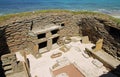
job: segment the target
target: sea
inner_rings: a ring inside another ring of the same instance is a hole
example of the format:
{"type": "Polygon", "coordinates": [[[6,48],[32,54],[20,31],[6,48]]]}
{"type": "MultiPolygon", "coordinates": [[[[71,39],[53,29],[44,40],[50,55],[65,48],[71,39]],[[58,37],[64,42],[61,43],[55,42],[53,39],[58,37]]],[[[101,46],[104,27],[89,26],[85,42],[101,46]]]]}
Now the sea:
{"type": "Polygon", "coordinates": [[[120,0],[0,0],[0,15],[10,14],[24,12],[32,11],[41,10],[56,9],[62,9],[76,11],[81,11],[79,10],[87,11],[91,11],[100,12],[108,14],[116,14],[120,15],[120,0]]]}

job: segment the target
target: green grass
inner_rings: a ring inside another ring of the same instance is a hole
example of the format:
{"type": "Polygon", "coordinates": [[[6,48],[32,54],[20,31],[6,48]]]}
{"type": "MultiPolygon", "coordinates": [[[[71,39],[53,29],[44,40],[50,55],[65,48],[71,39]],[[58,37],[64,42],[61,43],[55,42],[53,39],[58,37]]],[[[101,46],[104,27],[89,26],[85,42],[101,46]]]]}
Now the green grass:
{"type": "Polygon", "coordinates": [[[120,24],[120,18],[115,18],[110,16],[110,18],[111,20],[117,22],[115,23],[120,24]]]}
{"type": "Polygon", "coordinates": [[[108,19],[114,21],[119,24],[120,24],[120,19],[112,17],[108,15],[96,12],[86,11],[76,11],[62,10],[54,10],[50,9],[52,10],[40,10],[32,12],[26,12],[14,14],[11,14],[0,16],[0,23],[1,23],[12,18],[19,17],[26,17],[30,16],[34,14],[34,15],[38,15],[42,13],[59,13],[64,12],[71,13],[76,15],[77,14],[86,15],[97,16],[101,18],[108,19]]]}

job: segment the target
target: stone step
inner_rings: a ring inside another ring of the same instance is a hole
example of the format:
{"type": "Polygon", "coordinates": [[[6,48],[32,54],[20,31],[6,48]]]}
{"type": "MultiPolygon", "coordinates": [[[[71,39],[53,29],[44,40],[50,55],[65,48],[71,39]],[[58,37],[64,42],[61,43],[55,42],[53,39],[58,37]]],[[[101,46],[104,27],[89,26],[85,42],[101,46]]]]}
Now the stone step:
{"type": "Polygon", "coordinates": [[[3,67],[11,65],[11,63],[3,63],[2,65],[3,67]]]}
{"type": "Polygon", "coordinates": [[[11,65],[3,67],[4,69],[5,70],[12,69],[12,66],[11,65]]]}
{"type": "Polygon", "coordinates": [[[5,75],[7,75],[13,73],[13,70],[7,70],[9,71],[5,71],[5,75]]]}

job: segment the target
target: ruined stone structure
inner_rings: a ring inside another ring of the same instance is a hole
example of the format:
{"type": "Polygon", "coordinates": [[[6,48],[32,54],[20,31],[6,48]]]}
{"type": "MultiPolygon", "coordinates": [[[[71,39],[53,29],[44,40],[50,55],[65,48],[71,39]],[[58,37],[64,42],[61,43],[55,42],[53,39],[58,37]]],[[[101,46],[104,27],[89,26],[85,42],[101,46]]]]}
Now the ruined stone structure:
{"type": "Polygon", "coordinates": [[[60,28],[61,30],[61,26],[62,25],[58,26],[54,24],[49,24],[51,25],[48,25],[41,29],[37,30],[35,29],[34,31],[34,27],[32,31],[33,33],[36,37],[35,38],[37,39],[32,42],[36,41],[35,42],[37,50],[35,50],[35,52],[39,52],[39,48],[40,50],[41,48],[40,53],[43,53],[51,50],[54,43],[57,43],[57,41],[59,37],[59,33],[58,32],[60,28]]]}
{"type": "Polygon", "coordinates": [[[2,56],[2,63],[3,61],[2,65],[5,71],[5,73],[6,75],[14,72],[16,69],[15,65],[17,64],[17,60],[16,55],[12,54],[10,54],[2,56]]]}
{"type": "MultiPolygon", "coordinates": [[[[18,51],[27,49],[28,53],[32,53],[32,54],[37,57],[42,55],[41,54],[51,50],[54,44],[55,46],[56,42],[58,45],[63,45],[64,43],[63,37],[80,36],[87,36],[91,39],[89,39],[92,43],[96,43],[97,40],[101,38],[104,38],[103,43],[103,48],[106,52],[119,59],[120,59],[120,28],[118,24],[109,20],[105,19],[95,16],[89,16],[78,14],[77,15],[65,13],[44,13],[46,14],[41,14],[34,18],[25,19],[21,21],[13,22],[6,25],[1,25],[0,28],[0,56],[7,53],[13,53],[18,51]]],[[[4,61],[8,59],[5,58],[3,59],[2,60],[4,65],[4,61]]],[[[85,40],[88,40],[86,37],[85,40]]],[[[12,66],[7,66],[10,67],[12,66]]],[[[13,57],[12,59],[14,59],[13,57]]]]}
{"type": "MultiPolygon", "coordinates": [[[[104,38],[103,49],[104,49],[109,53],[115,56],[119,56],[119,49],[118,49],[120,45],[119,43],[119,39],[116,38],[119,38],[119,27],[116,26],[118,25],[114,23],[108,20],[107,20],[100,18],[89,16],[80,15],[64,14],[57,14],[57,15],[53,13],[54,14],[42,15],[41,15],[35,18],[27,20],[20,21],[18,22],[14,22],[4,26],[4,25],[0,27],[0,37],[1,35],[0,42],[1,40],[0,44],[1,48],[0,49],[0,53],[1,55],[5,53],[14,52],[25,49],[25,48],[29,48],[31,51],[31,47],[32,48],[37,50],[37,47],[35,47],[36,43],[30,40],[34,40],[38,39],[34,37],[34,33],[32,37],[31,35],[30,37],[30,33],[32,35],[31,30],[39,29],[41,26],[41,29],[45,27],[44,26],[51,24],[59,25],[64,26],[59,32],[59,37],[58,44],[63,44],[62,37],[67,36],[73,36],[78,35],[83,36],[81,35],[87,36],[91,39],[89,40],[95,43],[98,39],[103,38],[104,38]],[[112,35],[113,31],[116,31],[115,34],[112,35]],[[111,41],[111,40],[116,39],[115,41],[111,41]],[[108,41],[109,39],[110,41],[108,41]]],[[[44,37],[44,34],[43,35],[44,37]]]]}
{"type": "Polygon", "coordinates": [[[16,55],[14,54],[8,54],[1,57],[2,62],[2,66],[4,70],[5,74],[6,77],[17,77],[15,76],[20,77],[22,76],[23,77],[28,77],[28,75],[26,69],[25,63],[20,61],[17,61],[16,55]]]}

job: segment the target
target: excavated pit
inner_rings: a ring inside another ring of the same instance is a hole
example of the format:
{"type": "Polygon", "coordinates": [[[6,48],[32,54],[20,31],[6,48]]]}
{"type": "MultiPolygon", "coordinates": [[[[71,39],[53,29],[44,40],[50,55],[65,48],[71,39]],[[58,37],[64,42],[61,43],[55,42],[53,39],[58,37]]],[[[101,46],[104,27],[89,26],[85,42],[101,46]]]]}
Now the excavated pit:
{"type": "Polygon", "coordinates": [[[90,40],[94,43],[96,43],[96,42],[99,38],[103,38],[104,39],[104,43],[103,48],[105,51],[113,56],[118,58],[119,56],[120,48],[119,50],[120,46],[120,30],[116,28],[112,25],[108,25],[104,23],[107,21],[102,21],[102,22],[98,20],[90,18],[84,18],[80,21],[82,22],[79,22],[79,25],[82,31],[83,36],[89,36],[90,40]]]}
{"type": "MultiPolygon", "coordinates": [[[[61,25],[62,27],[62,28],[59,32],[57,28],[57,30],[54,30],[51,32],[53,35],[57,33],[59,33],[59,37],[54,38],[52,43],[56,43],[56,41],[59,45],[63,44],[64,41],[60,40],[63,38],[61,37],[78,36],[88,36],[90,40],[92,43],[96,43],[97,40],[101,38],[105,39],[104,40],[103,49],[108,53],[114,57],[118,59],[120,59],[120,28],[118,27],[119,25],[114,22],[110,21],[109,20],[94,16],[79,15],[67,14],[68,13],[58,14],[51,13],[49,14],[42,14],[35,18],[15,22],[4,25],[0,27],[0,56],[4,54],[12,52],[16,52],[20,50],[26,49],[27,48],[31,50],[34,49],[31,47],[34,47],[35,43],[33,40],[38,40],[36,39],[44,38],[46,35],[44,33],[35,37],[31,33],[31,37],[29,34],[30,32],[34,27],[34,31],[36,29],[40,30],[39,29],[38,27],[42,28],[40,29],[44,28],[45,25],[53,24],[57,25],[61,25]]],[[[41,42],[42,45],[39,44],[39,48],[47,46],[46,45],[46,43],[42,44],[41,42]]],[[[3,75],[1,74],[0,74],[1,77],[3,75]]]]}
{"type": "MultiPolygon", "coordinates": [[[[25,49],[26,48],[30,48],[34,45],[32,41],[34,38],[34,40],[37,39],[28,35],[31,30],[34,29],[35,31],[35,29],[39,30],[39,26],[42,29],[46,25],[48,25],[52,23],[56,25],[61,25],[63,28],[59,31],[58,29],[54,30],[51,32],[53,35],[59,32],[60,36],[58,42],[58,44],[62,44],[64,42],[60,39],[65,36],[74,36],[78,35],[83,36],[89,36],[90,40],[95,44],[98,39],[103,38],[104,40],[104,44],[103,49],[107,52],[115,57],[120,57],[120,32],[119,25],[112,21],[106,20],[108,19],[103,19],[99,17],[93,16],[88,16],[80,15],[66,14],[68,13],[58,14],[57,15],[53,13],[51,14],[47,14],[41,15],[35,18],[25,20],[17,22],[14,22],[7,25],[4,25],[0,27],[0,55],[5,54],[10,52],[14,52],[25,49]]],[[[37,35],[37,37],[38,39],[43,38],[47,35],[44,32],[43,34],[37,35]]]]}

